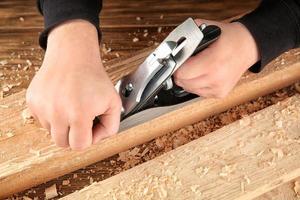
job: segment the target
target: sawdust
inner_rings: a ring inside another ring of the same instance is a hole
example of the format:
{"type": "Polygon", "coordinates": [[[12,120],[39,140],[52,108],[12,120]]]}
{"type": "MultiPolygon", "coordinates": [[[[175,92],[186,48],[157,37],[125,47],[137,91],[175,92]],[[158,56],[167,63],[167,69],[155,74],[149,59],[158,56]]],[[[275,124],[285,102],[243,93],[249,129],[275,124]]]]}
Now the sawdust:
{"type": "MultiPolygon", "coordinates": [[[[245,124],[248,123],[246,118],[250,114],[281,101],[290,96],[294,95],[296,91],[293,86],[278,91],[269,95],[265,96],[233,108],[221,114],[210,117],[207,119],[192,125],[170,133],[155,139],[150,142],[141,145],[124,152],[83,169],[77,171],[74,175],[72,174],[66,175],[56,181],[60,185],[65,178],[72,179],[77,184],[72,184],[72,189],[66,189],[66,187],[58,188],[59,191],[63,192],[63,196],[81,188],[82,188],[88,184],[91,176],[94,181],[100,181],[115,175],[121,172],[157,157],[179,146],[205,135],[237,120],[242,118],[246,119],[245,124]],[[87,173],[90,177],[87,179],[87,173]]],[[[205,166],[199,166],[195,171],[195,176],[203,177],[204,178],[206,174],[211,173],[209,168],[205,166]]],[[[250,178],[241,176],[243,184],[250,184],[250,178]]],[[[256,155],[259,157],[268,151],[272,151],[269,149],[258,151],[256,155]]],[[[30,197],[32,198],[37,196],[37,194],[30,193],[30,197]]],[[[40,189],[46,186],[40,186],[36,189],[40,189]]],[[[279,158],[275,152],[274,157],[279,158]]],[[[26,191],[20,194],[21,195],[26,193],[26,191]]]]}

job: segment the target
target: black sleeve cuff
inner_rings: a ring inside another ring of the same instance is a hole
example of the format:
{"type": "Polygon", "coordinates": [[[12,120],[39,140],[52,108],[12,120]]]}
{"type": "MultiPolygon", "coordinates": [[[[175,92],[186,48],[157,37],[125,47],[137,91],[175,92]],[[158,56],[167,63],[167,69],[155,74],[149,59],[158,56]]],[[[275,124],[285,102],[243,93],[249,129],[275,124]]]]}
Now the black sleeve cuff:
{"type": "Polygon", "coordinates": [[[44,22],[45,28],[41,34],[39,38],[39,43],[42,48],[46,50],[48,34],[53,28],[62,23],[69,20],[76,19],[83,19],[88,21],[94,25],[97,29],[99,37],[100,39],[99,18],[99,14],[102,7],[102,0],[38,0],[38,8],[40,12],[44,15],[44,22]]]}
{"type": "Polygon", "coordinates": [[[249,70],[253,72],[259,72],[266,65],[272,60],[284,52],[290,49],[295,48],[299,46],[300,38],[300,1],[296,0],[263,0],[259,7],[251,13],[244,16],[236,21],[240,22],[246,26],[253,36],[257,44],[259,51],[260,51],[261,61],[252,66],[249,70]]]}

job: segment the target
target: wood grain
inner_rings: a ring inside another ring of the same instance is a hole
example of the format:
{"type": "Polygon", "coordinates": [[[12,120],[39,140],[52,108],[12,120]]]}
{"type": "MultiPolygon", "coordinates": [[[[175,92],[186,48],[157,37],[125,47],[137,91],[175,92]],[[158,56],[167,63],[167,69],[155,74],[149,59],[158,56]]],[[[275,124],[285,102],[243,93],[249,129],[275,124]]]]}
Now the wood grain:
{"type": "MultiPolygon", "coordinates": [[[[221,112],[231,107],[288,85],[300,79],[300,65],[299,58],[292,53],[289,60],[286,60],[286,65],[282,65],[274,63],[258,75],[250,74],[243,78],[239,84],[227,98],[221,100],[211,99],[206,99],[189,104],[186,106],[145,123],[125,131],[117,135],[102,141],[83,152],[70,151],[69,149],[61,149],[55,146],[50,139],[50,135],[41,130],[37,124],[23,124],[21,112],[25,107],[24,92],[12,95],[0,101],[0,116],[3,116],[0,125],[2,135],[0,138],[0,189],[0,197],[6,196],[52,179],[75,170],[91,164],[134,146],[141,144],[168,132],[196,122],[214,114],[221,112]],[[11,144],[19,147],[13,150],[11,144]],[[6,135],[11,131],[13,135],[6,135]],[[31,152],[39,152],[38,155],[31,152]]],[[[132,58],[111,66],[110,70],[115,71],[110,73],[113,79],[117,79],[128,71],[141,62],[145,52],[132,58]]]]}
{"type": "Polygon", "coordinates": [[[300,175],[300,95],[296,95],[286,101],[270,107],[222,128],[212,133],[180,147],[162,156],[103,181],[89,186],[62,199],[170,199],[212,199],[217,200],[252,199],[296,178],[300,175]]]}

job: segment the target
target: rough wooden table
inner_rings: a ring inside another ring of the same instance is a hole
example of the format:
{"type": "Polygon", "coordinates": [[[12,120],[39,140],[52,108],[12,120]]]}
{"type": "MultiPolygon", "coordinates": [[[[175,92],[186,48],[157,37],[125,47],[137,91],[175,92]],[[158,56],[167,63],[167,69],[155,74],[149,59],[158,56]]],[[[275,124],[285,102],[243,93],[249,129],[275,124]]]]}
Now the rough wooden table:
{"type": "MultiPolygon", "coordinates": [[[[162,40],[172,28],[189,17],[219,20],[244,13],[256,7],[259,1],[258,0],[244,1],[237,2],[232,0],[216,1],[218,0],[188,0],[186,1],[174,0],[161,1],[157,0],[132,0],[128,1],[116,0],[112,1],[104,0],[103,9],[101,16],[101,29],[103,34],[101,51],[104,62],[119,57],[127,57],[133,54],[137,51],[156,44],[162,40]],[[139,42],[133,42],[133,38],[138,38],[139,42]],[[144,34],[146,30],[149,34],[144,34]]],[[[34,0],[23,1],[19,0],[1,0],[0,5],[0,86],[2,90],[0,94],[0,98],[13,94],[28,87],[30,81],[41,64],[43,57],[43,51],[39,48],[37,40],[39,32],[42,30],[43,24],[42,18],[37,11],[34,0]]],[[[90,182],[102,180],[115,174],[123,170],[120,166],[121,161],[116,156],[65,176],[39,186],[33,189],[24,192],[18,196],[26,195],[30,197],[35,197],[44,198],[44,189],[56,183],[61,195],[66,195],[91,183],[90,182]],[[70,178],[71,184],[66,185],[62,185],[62,181],[70,178]]]]}

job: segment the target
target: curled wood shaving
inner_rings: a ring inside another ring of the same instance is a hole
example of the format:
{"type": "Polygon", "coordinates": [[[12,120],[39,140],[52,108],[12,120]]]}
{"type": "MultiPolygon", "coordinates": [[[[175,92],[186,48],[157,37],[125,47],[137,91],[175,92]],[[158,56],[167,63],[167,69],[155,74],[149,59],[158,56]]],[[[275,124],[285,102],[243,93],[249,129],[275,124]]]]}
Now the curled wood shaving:
{"type": "Polygon", "coordinates": [[[45,189],[45,199],[50,199],[55,197],[58,196],[57,190],[56,188],[56,184],[53,185],[45,189]]]}
{"type": "Polygon", "coordinates": [[[293,188],[297,196],[300,197],[300,182],[299,181],[295,181],[294,186],[294,188],[293,188]]]}

